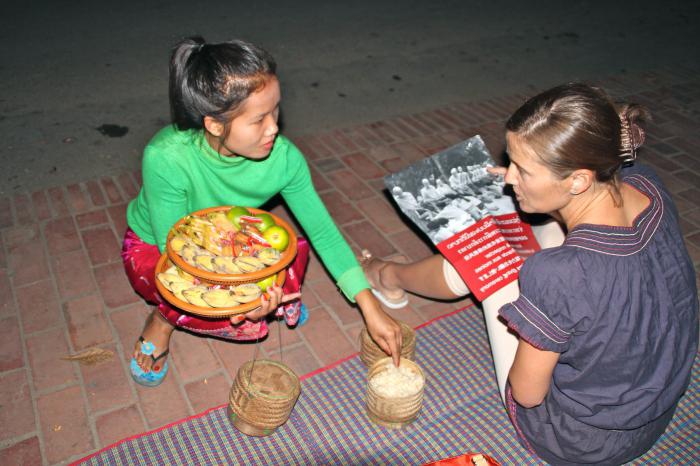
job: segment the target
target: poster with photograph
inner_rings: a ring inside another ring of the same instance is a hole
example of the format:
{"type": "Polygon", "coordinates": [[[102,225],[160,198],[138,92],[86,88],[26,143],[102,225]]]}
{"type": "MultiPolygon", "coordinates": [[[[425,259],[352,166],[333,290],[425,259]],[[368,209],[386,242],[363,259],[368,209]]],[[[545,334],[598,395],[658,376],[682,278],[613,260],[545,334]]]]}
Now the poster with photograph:
{"type": "Polygon", "coordinates": [[[520,219],[512,198],[505,193],[503,179],[488,173],[487,168],[495,165],[481,137],[475,136],[469,139],[414,164],[397,173],[384,177],[385,184],[399,208],[410,219],[427,235],[445,257],[456,269],[476,298],[481,300],[516,279],[524,258],[540,249],[529,226],[520,219]]]}

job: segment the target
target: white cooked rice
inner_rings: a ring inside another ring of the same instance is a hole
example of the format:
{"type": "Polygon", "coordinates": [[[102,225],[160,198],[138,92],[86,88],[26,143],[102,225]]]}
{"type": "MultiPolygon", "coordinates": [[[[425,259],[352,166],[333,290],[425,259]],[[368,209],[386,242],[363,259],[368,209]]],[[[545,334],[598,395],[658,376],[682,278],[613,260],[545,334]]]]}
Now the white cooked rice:
{"type": "Polygon", "coordinates": [[[423,387],[424,381],[421,375],[403,366],[397,367],[390,363],[387,369],[372,377],[369,382],[370,386],[378,395],[389,398],[404,397],[418,393],[423,387]]]}

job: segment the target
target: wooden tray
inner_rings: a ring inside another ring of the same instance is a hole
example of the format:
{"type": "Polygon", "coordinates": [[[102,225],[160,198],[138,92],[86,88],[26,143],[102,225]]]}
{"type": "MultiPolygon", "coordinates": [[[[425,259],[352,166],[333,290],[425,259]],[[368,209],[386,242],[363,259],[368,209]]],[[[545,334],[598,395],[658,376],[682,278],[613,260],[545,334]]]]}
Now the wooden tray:
{"type": "MultiPolygon", "coordinates": [[[[290,225],[278,216],[260,209],[252,208],[247,209],[254,215],[264,213],[270,214],[274,220],[276,224],[284,228],[289,235],[289,243],[286,249],[280,253],[280,259],[277,263],[255,272],[244,274],[221,274],[200,269],[189,264],[182,259],[183,258],[171,248],[170,243],[174,230],[185,222],[185,218],[180,219],[171,230],[168,236],[166,248],[167,254],[170,260],[184,271],[208,283],[226,285],[233,285],[245,283],[256,283],[286,268],[294,260],[297,250],[297,237],[290,225]]],[[[193,212],[191,215],[203,216],[211,212],[230,210],[231,206],[218,206],[193,212]]]]}
{"type": "MultiPolygon", "coordinates": [[[[251,302],[228,308],[205,308],[193,305],[188,302],[180,300],[171,292],[155,277],[154,277],[157,288],[164,299],[174,306],[193,314],[210,318],[224,318],[248,312],[256,308],[261,305],[261,299],[259,298],[251,302]]],[[[163,253],[157,264],[155,274],[163,272],[173,265],[169,258],[168,253],[163,253]]],[[[286,276],[286,271],[282,270],[277,273],[276,283],[280,286],[284,283],[286,276]]]]}

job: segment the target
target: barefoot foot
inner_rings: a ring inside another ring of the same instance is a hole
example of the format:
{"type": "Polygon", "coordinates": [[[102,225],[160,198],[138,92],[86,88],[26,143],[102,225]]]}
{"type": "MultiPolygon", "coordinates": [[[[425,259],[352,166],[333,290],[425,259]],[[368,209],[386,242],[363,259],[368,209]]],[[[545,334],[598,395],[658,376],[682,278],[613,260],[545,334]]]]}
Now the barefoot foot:
{"type": "Polygon", "coordinates": [[[161,317],[160,313],[154,309],[147,319],[142,333],[140,337],[137,341],[132,355],[137,364],[145,374],[152,371],[157,372],[161,371],[165,365],[169,346],[169,341],[174,327],[161,317]]]}

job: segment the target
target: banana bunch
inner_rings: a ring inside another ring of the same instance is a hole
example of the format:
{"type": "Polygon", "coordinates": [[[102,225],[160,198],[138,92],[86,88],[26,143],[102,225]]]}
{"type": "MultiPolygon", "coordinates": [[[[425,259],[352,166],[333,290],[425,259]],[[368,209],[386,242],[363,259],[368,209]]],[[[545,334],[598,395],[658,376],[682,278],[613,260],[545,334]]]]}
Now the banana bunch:
{"type": "Polygon", "coordinates": [[[221,308],[234,307],[240,304],[252,302],[260,297],[263,291],[257,284],[244,284],[228,287],[208,287],[200,283],[189,274],[182,275],[179,268],[173,266],[158,274],[157,279],[178,299],[196,306],[206,308],[221,308]]]}

